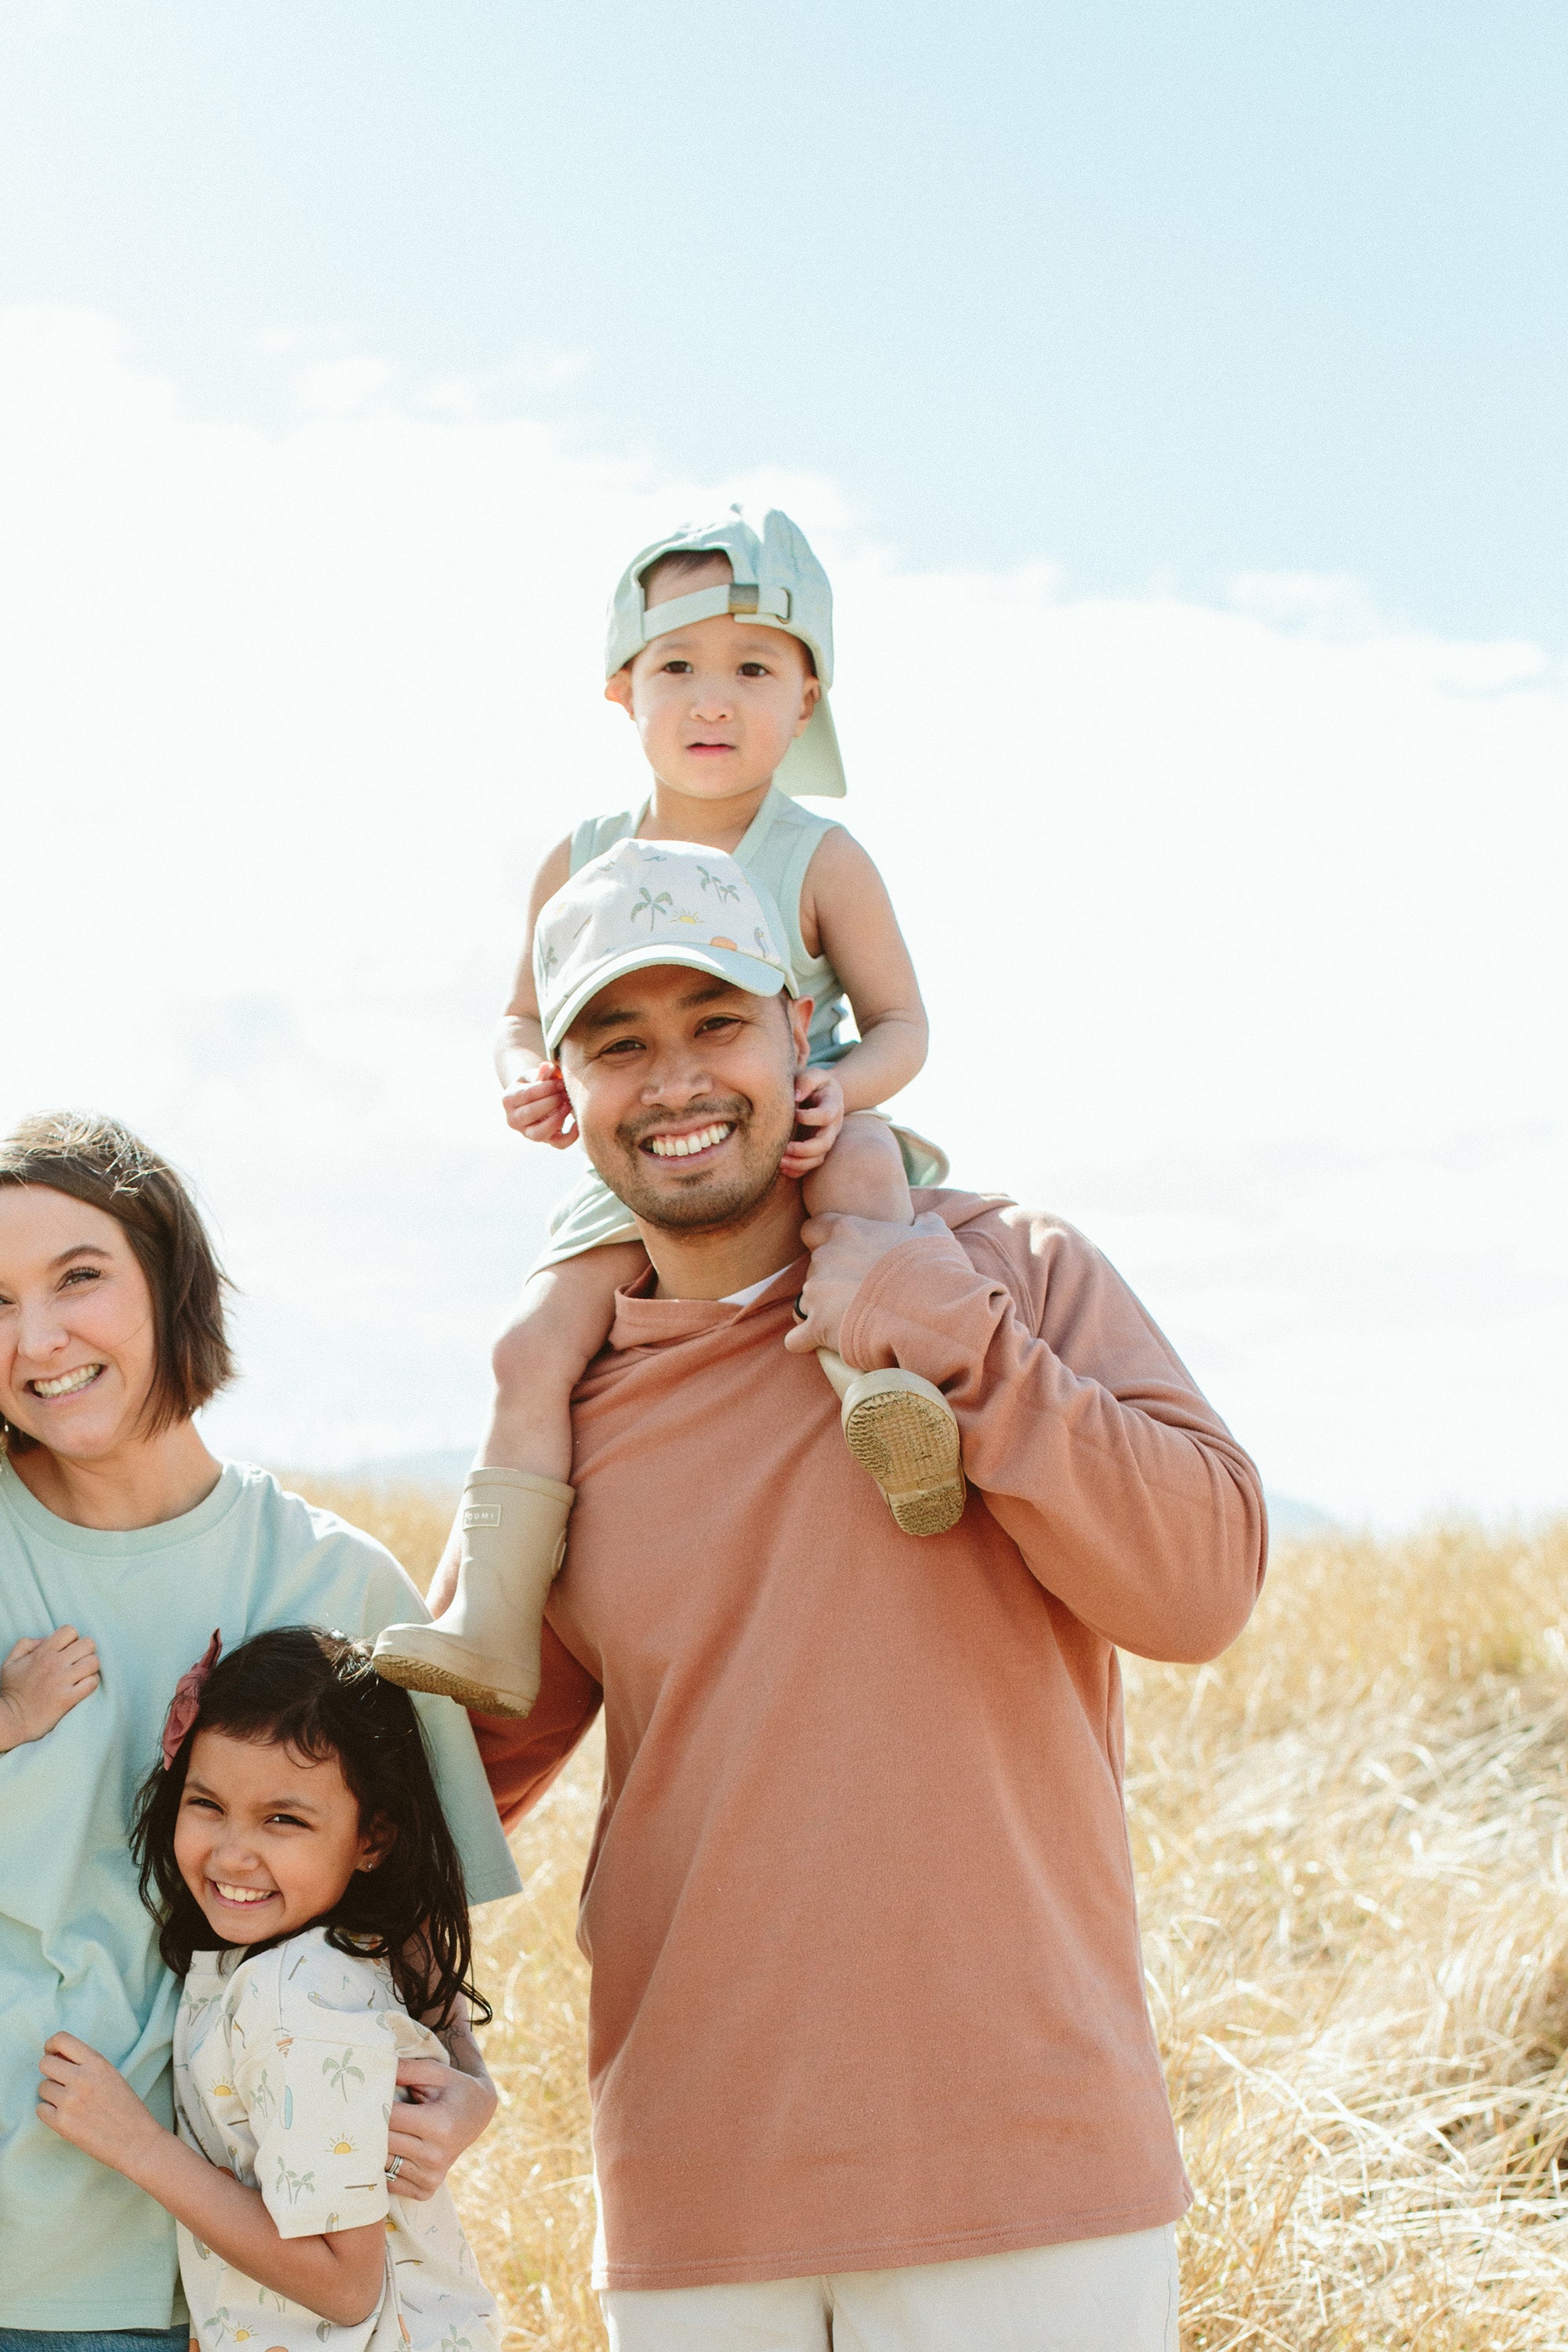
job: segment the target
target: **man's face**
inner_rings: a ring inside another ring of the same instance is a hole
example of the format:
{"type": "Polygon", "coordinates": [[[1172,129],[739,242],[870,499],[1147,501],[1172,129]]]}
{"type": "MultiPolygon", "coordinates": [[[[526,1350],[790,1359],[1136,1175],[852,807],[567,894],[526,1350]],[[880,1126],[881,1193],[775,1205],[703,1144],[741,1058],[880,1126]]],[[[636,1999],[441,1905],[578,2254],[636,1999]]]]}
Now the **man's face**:
{"type": "Polygon", "coordinates": [[[692,1234],[738,1224],[771,1195],[795,1120],[794,1075],[805,1063],[811,1000],[756,996],[702,972],[678,966],[655,966],[610,983],[586,1006],[563,1041],[558,1058],[588,1156],[598,1172],[637,1218],[657,1228],[692,1234]]]}
{"type": "MultiPolygon", "coordinates": [[[[608,681],[605,693],[626,708],[637,725],[645,755],[659,779],[689,797],[716,801],[755,790],[771,778],[814,709],[821,689],[801,642],[785,631],[721,614],[656,639],[608,681]]],[[[729,560],[719,554],[706,568],[655,574],[647,586],[647,608],[731,581],[729,560]]]]}

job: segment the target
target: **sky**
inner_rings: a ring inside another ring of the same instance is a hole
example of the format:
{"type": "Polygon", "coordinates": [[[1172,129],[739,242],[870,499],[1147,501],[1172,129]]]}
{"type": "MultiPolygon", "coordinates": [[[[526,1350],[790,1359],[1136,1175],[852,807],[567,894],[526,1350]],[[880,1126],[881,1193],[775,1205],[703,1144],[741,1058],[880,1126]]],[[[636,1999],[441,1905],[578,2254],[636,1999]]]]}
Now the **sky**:
{"type": "Polygon", "coordinates": [[[1056,1208],[1109,1251],[1262,1465],[1268,1483],[1353,1521],[1565,1507],[1564,753],[1564,144],[1557,135],[1568,26],[1548,8],[1142,6],[649,12],[275,0],[272,7],[37,5],[0,28],[0,886],[8,1016],[0,1034],[0,1121],[47,1101],[95,1102],[131,1118],[194,1175],[238,1285],[244,1380],[208,1418],[222,1450],[302,1466],[468,1444],[483,1412],[486,1345],[571,1166],[504,1131],[487,1058],[534,862],[577,816],[638,793],[632,732],[598,693],[603,599],[635,546],[734,497],[787,506],[834,573],[849,821],[888,874],[932,1011],[932,1055],[904,1107],[951,1150],[956,1180],[1056,1208]]]}

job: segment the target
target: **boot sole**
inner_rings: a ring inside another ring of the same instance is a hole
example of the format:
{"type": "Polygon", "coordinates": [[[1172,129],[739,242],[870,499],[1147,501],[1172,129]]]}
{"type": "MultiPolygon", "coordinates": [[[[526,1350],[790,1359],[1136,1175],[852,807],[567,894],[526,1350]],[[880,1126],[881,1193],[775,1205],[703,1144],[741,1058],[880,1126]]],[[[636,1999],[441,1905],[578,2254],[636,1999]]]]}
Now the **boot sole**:
{"type": "Polygon", "coordinates": [[[908,1390],[891,1390],[862,1399],[844,1416],[844,1437],[850,1454],[881,1488],[900,1530],[914,1536],[942,1533],[955,1525],[963,1513],[966,1496],[958,1431],[950,1410],[939,1400],[908,1390]]]}
{"type": "Polygon", "coordinates": [[[463,1645],[448,1637],[437,1636],[447,1656],[430,1655],[401,1640],[384,1650],[378,1644],[373,1654],[374,1668],[380,1676],[405,1688],[445,1696],[479,1712],[519,1719],[530,1715],[538,1696],[537,1686],[526,1694],[521,1686],[502,1690],[484,1677],[482,1662],[473,1660],[463,1645]]]}

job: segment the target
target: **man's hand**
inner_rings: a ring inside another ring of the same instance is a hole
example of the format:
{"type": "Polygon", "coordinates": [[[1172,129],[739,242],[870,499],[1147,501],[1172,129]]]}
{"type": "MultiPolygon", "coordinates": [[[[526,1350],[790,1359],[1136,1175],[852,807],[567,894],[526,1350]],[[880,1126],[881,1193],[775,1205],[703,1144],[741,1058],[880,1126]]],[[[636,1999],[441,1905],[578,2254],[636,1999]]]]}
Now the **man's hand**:
{"type": "Polygon", "coordinates": [[[937,1213],[929,1211],[907,1225],[835,1213],[807,1220],[800,1237],[812,1255],[810,1268],[799,1301],[806,1315],[785,1337],[785,1347],[799,1351],[826,1348],[838,1351],[841,1322],[863,1280],[879,1259],[908,1242],[923,1235],[946,1237],[951,1230],[937,1213]]]}
{"type": "Polygon", "coordinates": [[[796,1074],[795,1084],[797,1124],[809,1131],[790,1140],[780,1164],[780,1173],[798,1181],[820,1167],[837,1139],[845,1116],[845,1104],[840,1082],[827,1071],[809,1068],[796,1074]]]}
{"type": "Polygon", "coordinates": [[[0,1665],[0,1751],[42,1738],[66,1714],[98,1689],[100,1675],[95,1643],[68,1624],[42,1638],[18,1639],[0,1665]]]}
{"type": "Polygon", "coordinates": [[[50,2037],[43,2053],[37,2114],[57,2134],[96,2159],[123,2172],[127,2158],[136,2143],[164,2132],[121,2075],[105,2058],[74,2035],[61,2032],[50,2037]]]}
{"type": "Polygon", "coordinates": [[[576,1139],[576,1129],[563,1077],[557,1066],[546,1060],[539,1065],[533,1079],[512,1086],[502,1094],[502,1104],[509,1125],[529,1140],[565,1150],[576,1139]]]}
{"type": "Polygon", "coordinates": [[[414,2094],[414,2104],[395,2101],[389,2124],[387,2160],[403,2158],[394,2183],[395,2193],[422,2201],[436,2194],[454,2161],[487,2128],[498,2103],[495,2089],[470,2038],[466,2044],[479,2074],[433,2060],[404,2059],[397,2067],[397,2083],[414,2094]]]}

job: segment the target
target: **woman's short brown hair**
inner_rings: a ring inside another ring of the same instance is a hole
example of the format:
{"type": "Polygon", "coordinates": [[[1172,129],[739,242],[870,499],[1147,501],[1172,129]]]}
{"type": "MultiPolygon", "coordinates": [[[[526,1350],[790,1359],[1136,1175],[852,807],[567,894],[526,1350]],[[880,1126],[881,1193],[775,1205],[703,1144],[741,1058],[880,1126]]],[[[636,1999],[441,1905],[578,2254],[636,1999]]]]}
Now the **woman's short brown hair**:
{"type": "MultiPolygon", "coordinates": [[[[155,1358],[147,1427],[158,1433],[198,1410],[233,1377],[235,1367],[225,1328],[224,1299],[229,1286],[188,1189],[172,1168],[124,1126],[102,1115],[61,1111],[35,1114],[0,1142],[0,1188],[36,1186],[54,1190],[96,1208],[121,1223],[148,1284],[154,1307],[155,1358]]],[[[0,1435],[12,1453],[26,1450],[38,1442],[0,1417],[0,1435]]]]}

